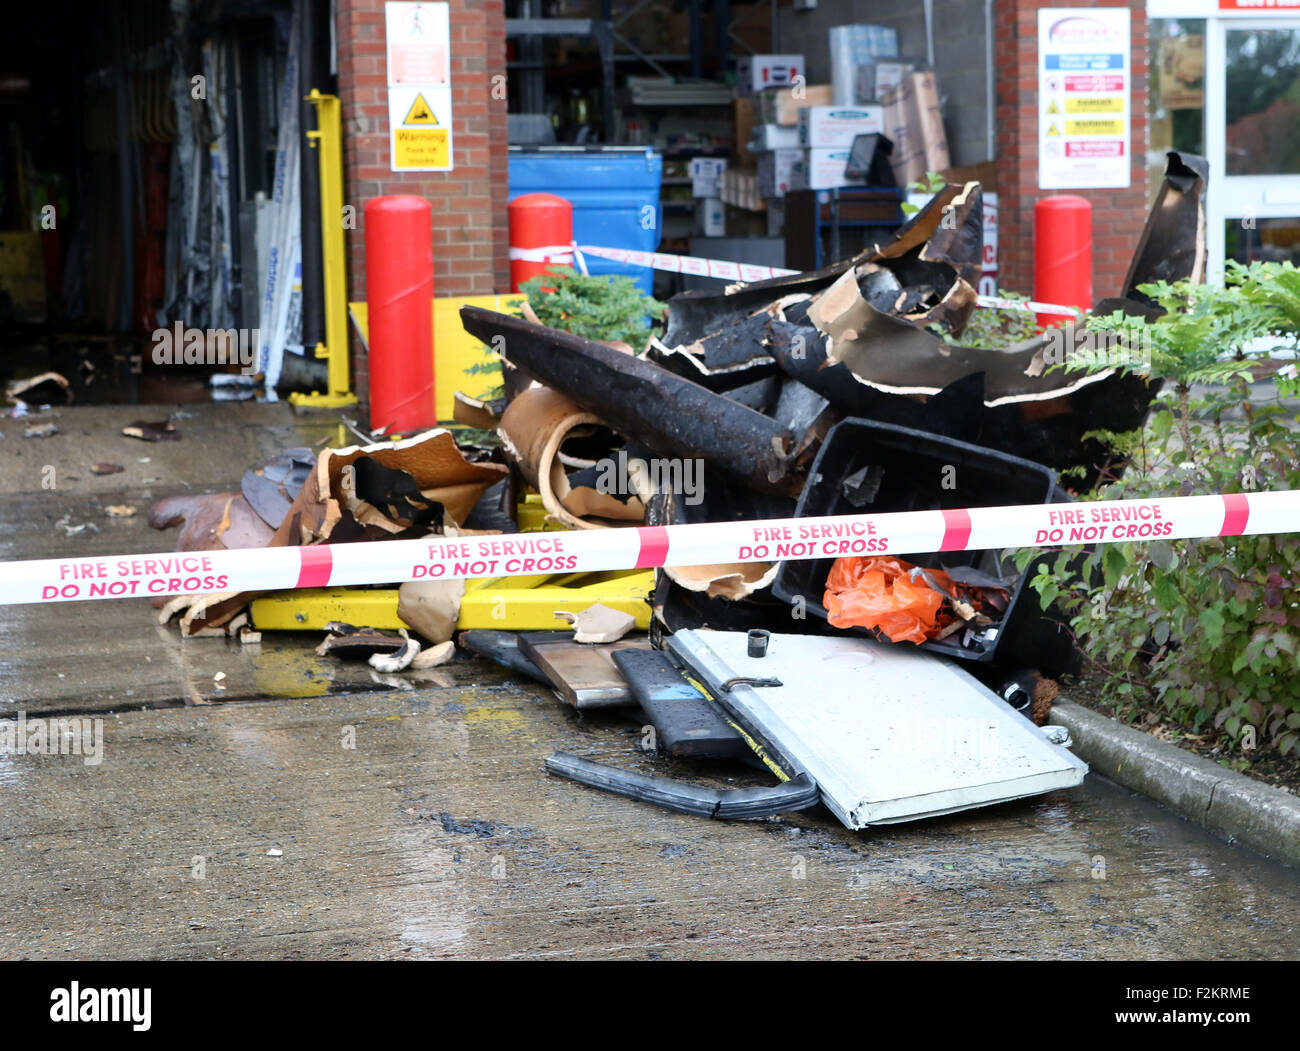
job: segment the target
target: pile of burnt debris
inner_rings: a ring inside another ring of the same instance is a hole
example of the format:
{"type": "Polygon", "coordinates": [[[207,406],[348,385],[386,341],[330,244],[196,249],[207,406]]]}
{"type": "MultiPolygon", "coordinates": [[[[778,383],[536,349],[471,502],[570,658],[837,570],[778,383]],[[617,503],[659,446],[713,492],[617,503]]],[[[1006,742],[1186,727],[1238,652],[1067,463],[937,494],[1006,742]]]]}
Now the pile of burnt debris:
{"type": "MultiPolygon", "coordinates": [[[[467,330],[504,350],[507,390],[498,423],[506,453],[556,519],[574,527],[780,519],[825,515],[1069,501],[1056,473],[1069,467],[1075,492],[1088,491],[1111,456],[1092,432],[1127,432],[1141,425],[1159,384],[1116,368],[1063,368],[1090,344],[1087,319],[1011,347],[964,347],[959,338],[974,308],[982,242],[981,189],[974,182],[944,189],[887,243],[824,271],[730,287],[724,293],[690,292],[671,299],[664,333],[640,355],[516,318],[468,306],[461,311],[467,330]]],[[[1069,662],[1072,646],[1060,625],[1019,600],[1020,579],[995,552],[916,553],[904,562],[885,558],[864,568],[874,585],[892,593],[896,580],[928,593],[929,625],[903,636],[954,658],[1061,672],[1069,662]]],[[[684,627],[826,633],[859,620],[826,586],[834,568],[829,561],[668,568],[654,590],[654,619],[667,634],[684,627]],[[792,603],[810,615],[791,618],[792,603]]],[[[1148,281],[1203,277],[1205,163],[1198,157],[1170,153],[1166,176],[1118,298],[1102,300],[1093,313],[1159,314],[1160,309],[1137,289],[1148,281]]],[[[863,565],[842,565],[837,576],[841,594],[865,586],[863,565]]]]}
{"type": "MultiPolygon", "coordinates": [[[[643,349],[591,341],[523,318],[466,306],[460,313],[467,331],[503,353],[505,396],[491,403],[458,396],[457,420],[500,436],[494,447],[459,446],[449,430],[345,449],[291,450],[248,470],[240,492],[161,502],[150,519],[159,528],[184,520],[181,549],[348,543],[423,536],[777,519],[1070,501],[1059,471],[1077,495],[1095,486],[1111,453],[1094,434],[1140,427],[1159,384],[1129,370],[1064,367],[1088,342],[1088,318],[1013,346],[966,346],[960,337],[975,308],[982,243],[981,188],[973,182],[943,189],[888,242],[825,270],[672,298],[662,334],[643,349]]],[[[368,659],[382,675],[444,663],[459,644],[550,686],[575,708],[622,706],[657,727],[659,750],[677,756],[755,757],[779,776],[781,789],[691,790],[559,755],[547,764],[555,773],[692,812],[744,817],[826,801],[852,827],[886,818],[850,787],[837,803],[828,787],[853,761],[826,759],[857,714],[797,730],[770,700],[785,675],[808,673],[808,661],[876,663],[871,690],[886,691],[885,672],[918,683],[941,665],[960,674],[933,687],[951,696],[990,697],[1035,734],[1075,653],[1063,621],[1024,588],[1038,564],[1020,573],[1002,551],[917,552],[908,555],[675,567],[655,571],[403,584],[399,589],[352,589],[313,606],[306,591],[271,597],[245,593],[175,599],[160,616],[179,615],[185,634],[234,634],[281,628],[329,628],[322,655],[368,659]]],[[[1204,277],[1206,165],[1200,157],[1173,154],[1119,296],[1099,302],[1092,313],[1156,316],[1161,309],[1137,289],[1148,281],[1204,277]]],[[[1002,775],[965,771],[957,781],[991,785],[982,802],[1007,798],[1002,775]]],[[[906,817],[958,807],[921,790],[906,817]]],[[[1065,764],[1052,786],[1082,774],[1065,764]]]]}

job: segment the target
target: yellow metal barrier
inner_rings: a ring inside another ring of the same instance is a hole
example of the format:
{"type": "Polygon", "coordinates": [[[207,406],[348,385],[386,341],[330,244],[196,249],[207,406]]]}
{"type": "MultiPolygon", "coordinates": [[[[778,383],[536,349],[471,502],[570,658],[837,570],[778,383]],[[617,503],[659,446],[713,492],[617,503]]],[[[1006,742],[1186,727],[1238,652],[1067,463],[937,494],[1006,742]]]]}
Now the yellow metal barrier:
{"type": "MultiPolygon", "coordinates": [[[[464,330],[459,315],[460,308],[466,305],[477,306],[503,313],[511,313],[523,297],[516,295],[484,295],[480,296],[436,298],[433,302],[433,346],[435,381],[435,407],[438,421],[451,421],[453,417],[455,392],[462,391],[473,397],[484,397],[502,383],[498,359],[485,345],[464,330]],[[484,364],[497,366],[492,371],[472,374],[466,371],[471,367],[484,364]]],[[[361,339],[368,347],[368,304],[364,302],[350,302],[348,307],[352,320],[361,339]]]]}
{"type": "MultiPolygon", "coordinates": [[[[564,630],[564,622],[554,617],[557,611],[579,613],[597,602],[635,616],[639,629],[649,629],[650,597],[654,587],[654,570],[635,570],[468,579],[461,605],[458,629],[564,630]]],[[[389,631],[408,627],[397,615],[398,589],[339,587],[277,593],[254,600],[250,608],[252,621],[259,630],[323,630],[332,620],[389,631]]],[[[516,507],[520,531],[565,529],[562,525],[544,521],[545,511],[538,494],[530,491],[516,507]]]]}
{"type": "Polygon", "coordinates": [[[338,98],[313,89],[307,98],[316,108],[318,129],[305,132],[312,148],[319,150],[322,247],[323,289],[326,343],[314,347],[315,357],[328,359],[328,393],[292,393],[288,399],[298,408],[335,408],[354,404],[357,400],[350,390],[346,302],[346,260],[343,224],[343,172],[340,103],[338,98]]]}
{"type": "MultiPolygon", "coordinates": [[[[476,579],[467,581],[457,629],[544,630],[563,630],[567,625],[554,614],[559,611],[579,613],[597,602],[634,616],[640,629],[649,628],[650,612],[649,597],[655,583],[653,570],[642,571],[476,579]]],[[[332,620],[389,631],[408,627],[397,615],[398,589],[324,588],[273,594],[252,601],[250,613],[257,630],[323,630],[332,620]]]]}

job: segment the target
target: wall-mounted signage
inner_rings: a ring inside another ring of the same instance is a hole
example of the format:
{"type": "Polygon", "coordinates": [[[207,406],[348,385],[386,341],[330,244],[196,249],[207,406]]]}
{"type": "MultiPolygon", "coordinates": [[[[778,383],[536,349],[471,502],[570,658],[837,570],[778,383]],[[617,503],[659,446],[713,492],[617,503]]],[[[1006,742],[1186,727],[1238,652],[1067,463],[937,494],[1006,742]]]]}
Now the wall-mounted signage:
{"type": "Polygon", "coordinates": [[[1039,9],[1039,188],[1048,189],[1127,188],[1130,184],[1130,20],[1128,8],[1039,9]]]}
{"type": "Polygon", "coordinates": [[[450,171],[454,168],[452,148],[452,104],[450,78],[450,23],[448,2],[409,2],[405,0],[391,0],[385,4],[391,171],[397,172],[414,171],[450,171]]]}

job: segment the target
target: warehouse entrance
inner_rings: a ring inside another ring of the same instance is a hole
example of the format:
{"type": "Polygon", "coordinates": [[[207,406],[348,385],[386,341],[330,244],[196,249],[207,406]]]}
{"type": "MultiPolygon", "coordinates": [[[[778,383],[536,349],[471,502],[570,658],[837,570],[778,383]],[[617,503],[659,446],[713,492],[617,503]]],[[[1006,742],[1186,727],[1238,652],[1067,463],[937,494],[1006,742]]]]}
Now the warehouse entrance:
{"type": "Polygon", "coordinates": [[[318,125],[309,90],[336,93],[329,0],[233,0],[210,6],[159,0],[52,0],[44,5],[15,8],[0,47],[0,404],[7,413],[86,403],[159,403],[275,397],[275,390],[323,389],[325,364],[307,353],[322,339],[321,236],[317,149],[308,137],[318,125]],[[301,385],[287,387],[289,372],[301,385]]]}

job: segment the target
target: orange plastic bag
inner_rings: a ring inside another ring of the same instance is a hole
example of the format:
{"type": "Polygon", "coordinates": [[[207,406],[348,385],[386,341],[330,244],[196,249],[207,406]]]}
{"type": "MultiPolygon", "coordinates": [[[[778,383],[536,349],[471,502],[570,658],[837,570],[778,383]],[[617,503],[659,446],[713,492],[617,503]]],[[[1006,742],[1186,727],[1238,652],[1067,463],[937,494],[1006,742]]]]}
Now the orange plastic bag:
{"type": "MultiPolygon", "coordinates": [[[[886,555],[866,557],[840,557],[833,565],[827,579],[824,600],[829,623],[838,628],[859,627],[878,630],[891,641],[920,643],[934,636],[954,618],[947,611],[940,612],[945,597],[922,580],[912,581],[908,575],[913,566],[886,555]]],[[[926,570],[939,586],[953,592],[953,580],[940,570],[926,570]]]]}

